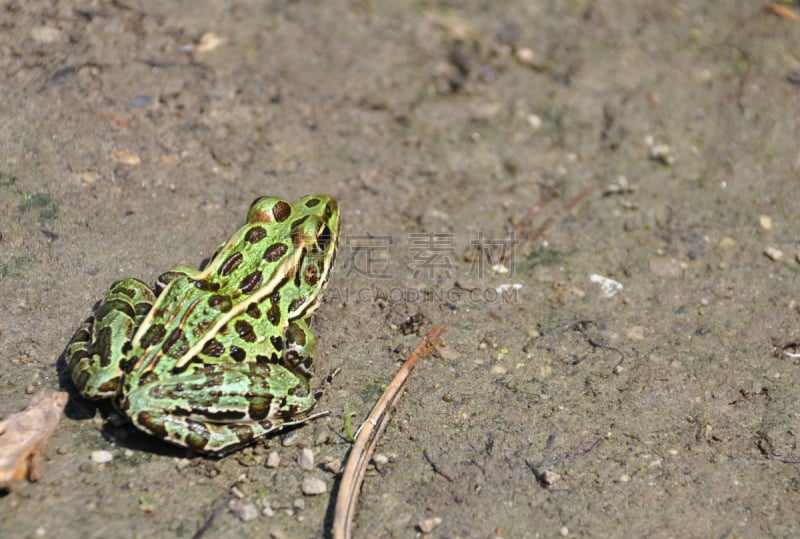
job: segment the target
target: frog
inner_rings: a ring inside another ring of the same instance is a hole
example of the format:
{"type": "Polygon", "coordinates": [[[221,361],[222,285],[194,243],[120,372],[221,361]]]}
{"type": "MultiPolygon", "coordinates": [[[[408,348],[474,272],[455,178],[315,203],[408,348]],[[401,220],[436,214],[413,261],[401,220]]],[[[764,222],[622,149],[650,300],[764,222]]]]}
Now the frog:
{"type": "Polygon", "coordinates": [[[261,196],[250,205],[245,224],[217,249],[203,269],[178,264],[159,276],[152,288],[137,278],[124,278],[113,283],[90,317],[81,324],[67,346],[65,357],[72,381],[82,397],[94,400],[107,399],[140,430],[202,454],[221,455],[242,447],[274,431],[314,419],[309,414],[320,395],[310,388],[315,338],[308,325],[309,316],[316,310],[333,269],[338,243],[340,216],[337,201],[329,195],[309,195],[291,203],[279,197],[261,196]]]}

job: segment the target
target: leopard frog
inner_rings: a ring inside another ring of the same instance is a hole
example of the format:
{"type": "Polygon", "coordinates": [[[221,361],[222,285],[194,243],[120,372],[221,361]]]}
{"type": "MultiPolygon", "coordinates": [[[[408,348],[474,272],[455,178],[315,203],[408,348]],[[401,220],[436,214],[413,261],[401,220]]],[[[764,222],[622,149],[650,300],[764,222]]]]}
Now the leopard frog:
{"type": "Polygon", "coordinates": [[[114,282],[92,316],[81,325],[68,346],[66,356],[72,379],[82,395],[90,399],[113,399],[114,405],[142,430],[179,445],[210,454],[227,452],[281,427],[304,422],[317,397],[308,387],[315,340],[305,320],[316,308],[334,263],[339,230],[339,213],[336,201],[328,195],[313,195],[290,204],[279,198],[265,196],[252,202],[245,224],[220,246],[202,271],[179,265],[159,277],[154,290],[135,278],[114,282]]]}

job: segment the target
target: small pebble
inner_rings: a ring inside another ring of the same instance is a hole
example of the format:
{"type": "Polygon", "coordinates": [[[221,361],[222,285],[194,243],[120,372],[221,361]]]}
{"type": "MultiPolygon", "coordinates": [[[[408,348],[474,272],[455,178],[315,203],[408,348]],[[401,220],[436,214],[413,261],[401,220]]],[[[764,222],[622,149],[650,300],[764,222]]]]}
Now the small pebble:
{"type": "Polygon", "coordinates": [[[529,125],[533,130],[537,130],[541,127],[543,122],[539,116],[535,114],[528,114],[527,121],[529,125]]]}
{"type": "Polygon", "coordinates": [[[280,456],[275,450],[269,453],[266,463],[266,467],[271,468],[277,468],[280,464],[280,456]]]}
{"type": "Polygon", "coordinates": [[[250,502],[249,503],[237,504],[231,507],[231,510],[241,521],[246,522],[252,521],[258,517],[258,509],[254,503],[250,502]]]}
{"type": "Polygon", "coordinates": [[[176,463],[176,468],[180,471],[184,470],[185,468],[189,466],[190,462],[191,461],[187,458],[180,458],[176,463]]]}
{"type": "Polygon", "coordinates": [[[502,375],[506,373],[506,368],[501,365],[493,365],[490,370],[490,373],[494,375],[502,375]]]}
{"type": "Polygon", "coordinates": [[[113,461],[113,455],[109,451],[103,450],[96,450],[91,453],[91,459],[93,463],[100,464],[107,463],[113,461]]]}
{"type": "Polygon", "coordinates": [[[373,463],[377,466],[382,466],[386,465],[389,461],[388,457],[386,455],[379,453],[375,454],[374,453],[373,459],[372,457],[373,463]]]}
{"type": "Polygon", "coordinates": [[[295,430],[297,431],[292,431],[283,436],[282,441],[282,445],[285,447],[290,447],[298,445],[300,442],[301,435],[300,437],[299,431],[295,430]]]}
{"type": "Polygon", "coordinates": [[[59,29],[45,26],[37,27],[33,28],[30,34],[33,40],[39,43],[46,44],[51,44],[61,39],[62,33],[59,29]]]}
{"type": "Polygon", "coordinates": [[[669,166],[674,165],[676,160],[674,155],[673,155],[671,147],[665,144],[658,144],[651,147],[650,154],[650,158],[663,164],[669,166]]]}
{"type": "Polygon", "coordinates": [[[561,536],[566,537],[569,533],[568,527],[564,526],[560,528],[559,533],[561,536]]]}
{"type": "Polygon", "coordinates": [[[552,486],[557,482],[561,480],[561,475],[557,473],[550,470],[546,470],[541,473],[540,480],[547,486],[552,486]]]}
{"type": "Polygon", "coordinates": [[[529,66],[533,66],[535,57],[535,53],[532,49],[525,47],[516,50],[516,57],[519,62],[524,65],[529,66]]]}
{"type": "Polygon", "coordinates": [[[342,461],[333,457],[328,456],[321,460],[321,464],[323,469],[329,472],[336,474],[340,472],[342,467],[342,461]]]}
{"type": "Polygon", "coordinates": [[[263,502],[262,500],[262,513],[264,516],[271,517],[275,515],[275,511],[268,500],[264,500],[263,502]]]}
{"type": "Polygon", "coordinates": [[[782,260],[784,255],[782,251],[776,248],[772,247],[768,247],[764,249],[764,254],[771,260],[776,262],[782,260]]]}
{"type": "Polygon", "coordinates": [[[422,533],[431,533],[435,528],[441,524],[442,520],[440,517],[435,517],[421,520],[417,526],[422,533]]]}
{"type": "Polygon", "coordinates": [[[303,479],[301,486],[301,491],[306,495],[316,495],[325,493],[327,491],[327,487],[326,482],[316,477],[308,476],[303,479]]]}
{"type": "Polygon", "coordinates": [[[773,225],[771,217],[767,215],[763,215],[759,216],[759,222],[762,228],[767,231],[771,231],[773,227],[773,225]]]}
{"type": "Polygon", "coordinates": [[[305,509],[306,505],[306,501],[302,498],[298,498],[294,500],[292,505],[294,510],[299,511],[305,509]]]}
{"type": "Polygon", "coordinates": [[[298,464],[302,470],[308,471],[314,469],[314,455],[312,450],[308,448],[303,448],[297,460],[298,464]]]}

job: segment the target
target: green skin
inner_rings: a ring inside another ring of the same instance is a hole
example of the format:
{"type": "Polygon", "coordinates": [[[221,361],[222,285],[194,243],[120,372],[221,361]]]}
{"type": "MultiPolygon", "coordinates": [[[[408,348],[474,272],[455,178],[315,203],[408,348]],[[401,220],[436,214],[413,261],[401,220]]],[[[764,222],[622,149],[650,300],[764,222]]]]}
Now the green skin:
{"type": "Polygon", "coordinates": [[[308,384],[315,340],[305,320],[315,309],[334,262],[339,230],[339,213],[336,201],[328,195],[307,196],[291,204],[275,197],[259,197],[250,207],[246,224],[222,244],[203,271],[178,265],[159,277],[154,291],[133,277],[115,282],[92,316],[79,327],[67,348],[67,363],[77,389],[88,399],[110,399],[138,428],[169,441],[207,454],[225,453],[283,426],[305,422],[303,416],[317,401],[308,384]]]}

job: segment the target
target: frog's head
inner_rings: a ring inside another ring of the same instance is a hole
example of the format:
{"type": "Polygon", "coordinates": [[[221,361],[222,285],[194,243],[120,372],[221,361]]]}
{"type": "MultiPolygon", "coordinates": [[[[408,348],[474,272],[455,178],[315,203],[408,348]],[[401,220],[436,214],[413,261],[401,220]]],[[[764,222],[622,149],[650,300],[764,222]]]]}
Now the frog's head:
{"type": "MultiPolygon", "coordinates": [[[[290,204],[281,199],[273,197],[261,197],[252,203],[248,216],[248,223],[270,223],[271,232],[279,236],[291,236],[291,247],[283,254],[294,261],[292,299],[289,305],[289,318],[294,319],[305,316],[315,309],[319,295],[327,282],[334,263],[339,233],[339,213],[337,201],[329,195],[309,195],[290,204]]],[[[284,287],[283,292],[289,292],[289,288],[284,287]]]]}

